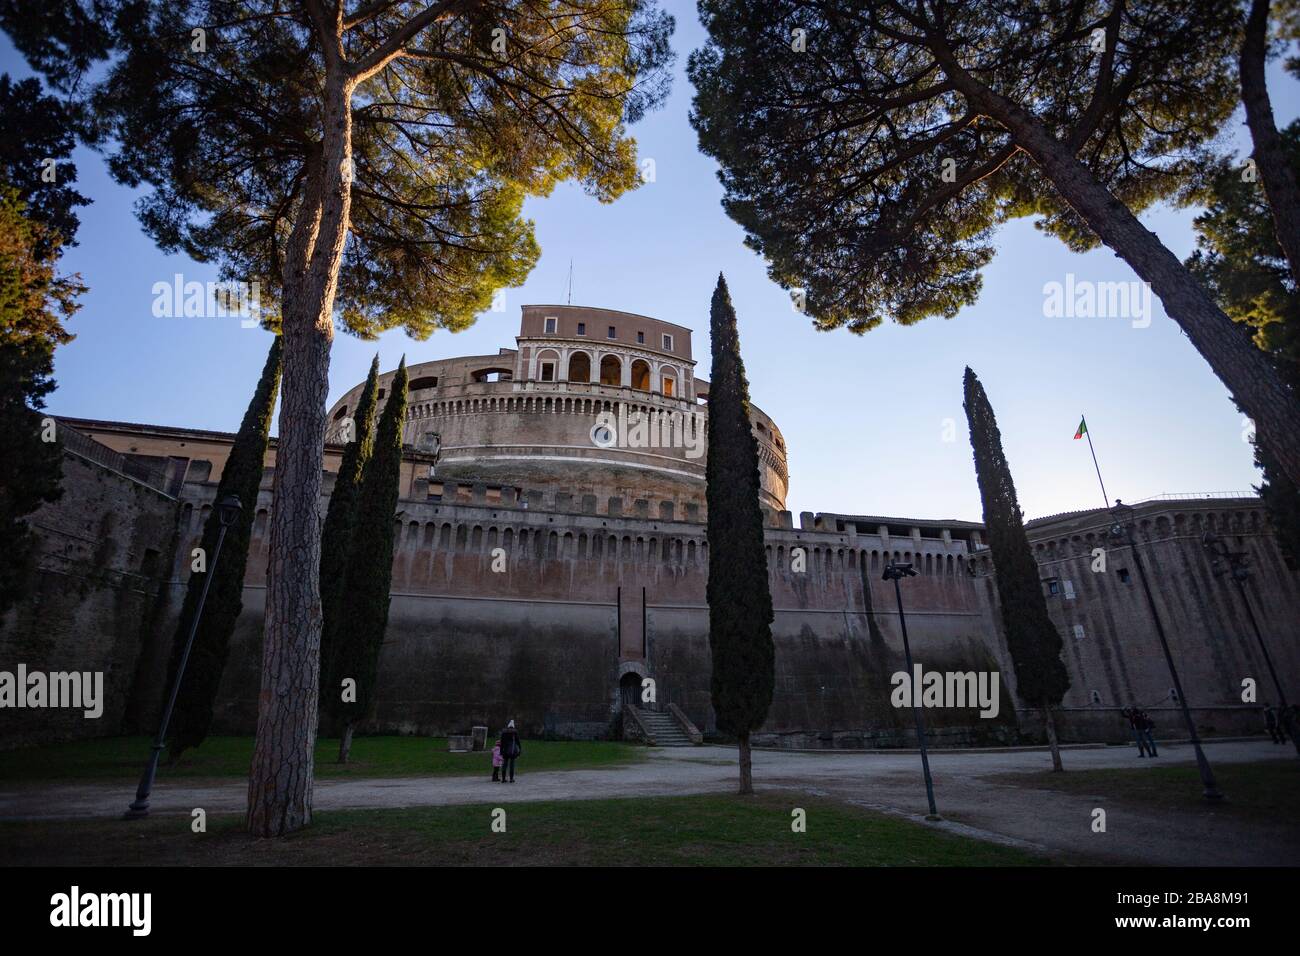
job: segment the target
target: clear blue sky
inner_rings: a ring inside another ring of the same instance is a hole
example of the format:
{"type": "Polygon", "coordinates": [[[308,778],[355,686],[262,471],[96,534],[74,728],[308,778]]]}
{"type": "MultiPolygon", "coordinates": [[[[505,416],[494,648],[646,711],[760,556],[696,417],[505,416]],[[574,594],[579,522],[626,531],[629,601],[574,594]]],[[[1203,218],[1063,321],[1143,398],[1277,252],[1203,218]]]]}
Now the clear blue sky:
{"type": "MultiPolygon", "coordinates": [[[[704,41],[692,2],[667,0],[676,18],[677,76],[669,103],[634,128],[642,156],[655,159],[656,181],[606,207],[568,186],[527,205],[544,254],[524,287],[507,291],[507,312],[485,313],[471,330],[416,342],[395,331],[370,344],[339,334],[331,364],[331,401],[362,379],[376,348],[383,367],[458,355],[488,353],[513,344],[521,304],[564,302],[570,259],[574,261],[574,302],[652,315],[693,328],[699,374],[708,376],[708,305],[718,271],[725,272],[740,320],[741,340],[753,400],[776,420],[789,445],[790,509],[979,520],[981,508],[961,401],[963,366],[975,368],[993,402],[1024,510],[1029,517],[1100,505],[1101,496],[1085,442],[1072,440],[1081,412],[1086,413],[1109,495],[1134,500],[1162,493],[1248,489],[1258,479],[1240,419],[1225,390],[1159,305],[1148,329],[1117,319],[1044,318],[1042,289],[1069,274],[1092,281],[1131,281],[1133,272],[1107,249],[1078,256],[1021,220],[1001,230],[979,302],[950,321],[931,319],[910,328],[887,325],[858,338],[846,332],[818,333],[791,307],[787,294],[767,279],[762,260],[742,246],[743,231],[723,214],[714,162],[701,154],[687,118],[692,89],[684,76],[686,55],[704,41]],[[956,441],[943,440],[947,419],[954,423],[956,441]]],[[[80,244],[64,257],[65,270],[80,272],[90,289],[70,327],[78,338],[57,354],[58,389],[48,403],[55,414],[224,430],[236,429],[269,346],[268,334],[230,319],[154,318],[151,287],[178,272],[203,282],[215,278],[215,269],[160,253],[140,230],[132,212],[136,194],[111,182],[99,154],[77,151],[80,187],[95,203],[81,211],[80,244]]],[[[1162,209],[1144,219],[1181,259],[1193,249],[1192,212],[1162,209]]],[[[1269,72],[1279,124],[1296,116],[1296,82],[1276,69],[1269,72]]],[[[31,72],[0,34],[0,69],[21,77],[31,72]]]]}

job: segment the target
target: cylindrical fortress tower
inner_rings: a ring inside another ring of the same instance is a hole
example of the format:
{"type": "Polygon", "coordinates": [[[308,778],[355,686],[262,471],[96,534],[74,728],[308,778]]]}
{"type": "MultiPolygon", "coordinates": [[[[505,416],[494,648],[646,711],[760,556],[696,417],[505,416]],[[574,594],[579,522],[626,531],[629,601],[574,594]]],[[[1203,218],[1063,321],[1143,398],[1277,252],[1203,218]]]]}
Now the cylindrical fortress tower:
{"type": "MultiPolygon", "coordinates": [[[[651,502],[651,516],[704,517],[708,382],[694,376],[690,329],[660,320],[606,309],[563,305],[525,305],[516,349],[501,349],[498,354],[444,359],[409,366],[409,399],[404,441],[418,450],[440,452],[429,483],[430,495],[439,494],[441,481],[472,481],[571,496],[575,504],[595,499],[595,512],[606,513],[608,499],[651,502]]],[[[778,428],[767,415],[751,404],[750,416],[758,443],[762,506],[784,511],[788,480],[785,444],[778,428]]],[[[327,440],[340,441],[363,386],[357,384],[332,406],[327,440]]],[[[390,370],[379,377],[381,407],[394,373],[390,370]]]]}

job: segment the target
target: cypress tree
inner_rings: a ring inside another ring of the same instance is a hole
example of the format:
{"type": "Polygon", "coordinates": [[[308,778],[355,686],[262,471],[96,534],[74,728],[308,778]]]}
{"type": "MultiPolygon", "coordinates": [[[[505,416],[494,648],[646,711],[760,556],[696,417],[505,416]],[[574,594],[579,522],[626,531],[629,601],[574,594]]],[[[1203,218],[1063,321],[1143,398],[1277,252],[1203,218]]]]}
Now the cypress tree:
{"type": "Polygon", "coordinates": [[[333,668],[339,623],[346,596],[344,585],[362,475],[373,453],[375,408],[377,403],[379,357],[376,353],[352,419],[352,434],[346,444],[330,498],[322,533],[320,576],[320,589],[323,620],[320,656],[320,682],[322,707],[340,690],[333,668]]]}
{"type": "Polygon", "coordinates": [[[740,794],[753,793],[750,736],[766,719],[774,688],[775,653],[771,630],[773,616],[759,497],[760,486],[757,443],[750,427],[748,386],[740,353],[736,316],[722,274],[712,297],[710,321],[712,353],[709,400],[709,435],[706,467],[709,557],[708,600],[712,665],[711,696],[719,728],[738,737],[739,747],[740,794]]]}
{"type": "Polygon", "coordinates": [[[1042,710],[1055,771],[1063,770],[1057,739],[1054,712],[1071,684],[1061,657],[1063,641],[1049,616],[1038,569],[1025,532],[1023,517],[995,418],[984,389],[970,367],[965,368],[964,401],[983,506],[983,516],[996,573],[996,582],[1006,637],[1016,675],[1018,695],[1028,704],[1042,710]]]}
{"type": "Polygon", "coordinates": [[[388,621],[394,540],[394,517],[398,496],[403,443],[402,436],[407,397],[407,374],[404,357],[393,379],[378,426],[373,453],[365,467],[359,493],[343,584],[347,599],[341,603],[335,649],[335,672],[340,684],[348,678],[356,681],[351,693],[344,693],[340,685],[331,689],[327,698],[332,716],[342,724],[339,762],[347,762],[354,726],[374,712],[378,657],[388,621]]]}
{"type": "MultiPolygon", "coordinates": [[[[214,501],[221,501],[227,494],[236,496],[243,507],[237,519],[227,530],[217,566],[194,571],[190,576],[174,639],[168,686],[174,677],[206,574],[214,574],[182,682],[169,728],[169,760],[174,763],[186,749],[199,746],[210,731],[215,701],[228,655],[230,640],[240,613],[247,556],[269,434],[281,373],[281,338],[277,335],[273,340],[264,368],[221,474],[214,501]]],[[[212,561],[220,530],[219,509],[213,508],[204,526],[201,545],[205,561],[212,561]]]]}

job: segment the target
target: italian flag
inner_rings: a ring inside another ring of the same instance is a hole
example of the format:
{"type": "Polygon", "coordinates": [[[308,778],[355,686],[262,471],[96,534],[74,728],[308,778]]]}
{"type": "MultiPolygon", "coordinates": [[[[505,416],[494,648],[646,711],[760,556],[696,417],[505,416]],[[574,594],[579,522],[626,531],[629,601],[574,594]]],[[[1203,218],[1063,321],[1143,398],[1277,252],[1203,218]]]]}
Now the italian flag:
{"type": "Polygon", "coordinates": [[[1087,432],[1087,428],[1085,419],[1081,417],[1081,420],[1075,435],[1073,436],[1075,440],[1081,439],[1087,432]]]}

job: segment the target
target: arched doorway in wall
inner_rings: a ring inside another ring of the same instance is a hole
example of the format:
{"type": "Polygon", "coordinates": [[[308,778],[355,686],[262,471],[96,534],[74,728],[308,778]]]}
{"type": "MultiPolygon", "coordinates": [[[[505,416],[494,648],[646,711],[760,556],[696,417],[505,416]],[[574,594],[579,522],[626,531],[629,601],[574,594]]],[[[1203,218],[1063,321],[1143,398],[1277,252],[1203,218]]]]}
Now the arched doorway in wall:
{"type": "Polygon", "coordinates": [[[621,362],[616,356],[606,355],[600,361],[600,385],[617,386],[622,384],[621,362]]]}
{"type": "Polygon", "coordinates": [[[622,707],[640,707],[641,675],[632,670],[622,676],[619,683],[620,699],[622,707]]]}
{"type": "Polygon", "coordinates": [[[591,379],[591,360],[587,352],[576,352],[570,357],[568,371],[568,381],[578,383],[589,383],[591,379]]]}
{"type": "Polygon", "coordinates": [[[633,360],[631,367],[631,385],[633,389],[644,391],[649,391],[651,375],[650,366],[645,360],[633,360]]]}

